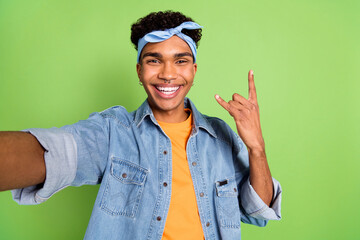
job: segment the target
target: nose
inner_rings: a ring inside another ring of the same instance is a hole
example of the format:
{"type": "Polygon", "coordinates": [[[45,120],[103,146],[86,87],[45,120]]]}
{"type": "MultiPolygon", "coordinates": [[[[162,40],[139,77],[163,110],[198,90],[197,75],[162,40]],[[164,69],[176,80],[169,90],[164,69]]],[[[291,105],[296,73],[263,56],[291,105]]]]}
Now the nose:
{"type": "Polygon", "coordinates": [[[176,79],[178,75],[177,72],[176,67],[174,66],[170,63],[165,63],[160,70],[159,75],[158,74],[159,79],[163,80],[167,80],[168,81],[176,79]]]}

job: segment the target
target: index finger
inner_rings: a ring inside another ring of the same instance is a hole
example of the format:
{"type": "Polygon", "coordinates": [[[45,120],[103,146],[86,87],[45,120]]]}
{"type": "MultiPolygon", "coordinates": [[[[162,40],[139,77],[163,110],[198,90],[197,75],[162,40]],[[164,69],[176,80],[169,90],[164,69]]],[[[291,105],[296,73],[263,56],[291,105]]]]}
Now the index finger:
{"type": "Polygon", "coordinates": [[[248,74],[249,93],[249,97],[248,100],[254,103],[257,103],[257,97],[255,85],[254,81],[254,77],[253,70],[250,70],[248,74]]]}
{"type": "Polygon", "coordinates": [[[220,105],[226,110],[229,111],[230,106],[229,103],[224,100],[217,94],[216,93],[215,98],[220,105]]]}

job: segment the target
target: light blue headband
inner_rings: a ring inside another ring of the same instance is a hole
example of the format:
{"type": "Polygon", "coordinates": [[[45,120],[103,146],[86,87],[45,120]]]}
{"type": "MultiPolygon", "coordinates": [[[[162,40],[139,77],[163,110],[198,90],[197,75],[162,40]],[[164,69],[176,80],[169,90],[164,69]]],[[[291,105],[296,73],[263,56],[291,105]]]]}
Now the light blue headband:
{"type": "Polygon", "coordinates": [[[194,22],[188,21],[190,22],[185,22],[178,26],[178,27],[167,29],[163,31],[157,30],[159,31],[154,31],[147,34],[142,38],[138,40],[138,52],[137,61],[139,64],[140,56],[142,50],[147,43],[153,43],[165,41],[174,35],[176,35],[185,41],[189,46],[193,54],[194,60],[194,64],[196,61],[196,56],[197,52],[196,48],[196,44],[193,39],[186,35],[182,33],[181,34],[182,29],[190,29],[188,30],[199,29],[203,27],[194,22]]]}

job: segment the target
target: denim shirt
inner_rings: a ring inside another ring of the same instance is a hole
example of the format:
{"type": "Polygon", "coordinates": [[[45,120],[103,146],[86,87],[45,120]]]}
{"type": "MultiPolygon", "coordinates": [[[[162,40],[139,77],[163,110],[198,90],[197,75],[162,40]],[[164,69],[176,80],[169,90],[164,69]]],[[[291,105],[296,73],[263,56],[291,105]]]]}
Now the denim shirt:
{"type": "MultiPolygon", "coordinates": [[[[157,122],[146,100],[136,111],[129,113],[122,106],[116,106],[99,113],[92,113],[88,119],[59,128],[23,130],[34,135],[45,149],[46,181],[42,187],[33,186],[28,188],[12,190],[14,200],[21,204],[37,204],[45,201],[58,191],[68,186],[78,186],[86,184],[101,184],[84,239],[161,239],[170,203],[172,183],[172,159],[171,142],[157,122]]],[[[193,128],[186,147],[187,157],[195,192],[199,214],[205,239],[241,239],[240,221],[264,227],[269,219],[280,220],[281,192],[280,184],[273,178],[274,195],[270,208],[264,203],[251,186],[249,180],[249,163],[247,149],[240,137],[221,119],[202,115],[190,100],[186,98],[184,104],[193,111],[193,128]]]]}

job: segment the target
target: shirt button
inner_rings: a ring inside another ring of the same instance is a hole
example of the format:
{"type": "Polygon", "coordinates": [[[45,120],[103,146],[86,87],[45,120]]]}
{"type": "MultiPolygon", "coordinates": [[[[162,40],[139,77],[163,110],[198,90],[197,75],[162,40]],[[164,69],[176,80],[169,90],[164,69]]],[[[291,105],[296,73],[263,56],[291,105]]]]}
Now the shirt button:
{"type": "Polygon", "coordinates": [[[161,217],[159,215],[157,218],[157,221],[161,221],[161,217]]]}
{"type": "Polygon", "coordinates": [[[125,173],[123,173],[122,176],[123,178],[127,178],[127,174],[125,173]]]}
{"type": "Polygon", "coordinates": [[[163,184],[164,187],[167,187],[168,184],[165,182],[163,184]]]}
{"type": "Polygon", "coordinates": [[[202,191],[200,194],[200,197],[203,197],[204,195],[204,193],[202,191]]]}
{"type": "Polygon", "coordinates": [[[164,152],[163,150],[163,154],[166,155],[167,153],[166,149],[164,152]]]}
{"type": "Polygon", "coordinates": [[[209,227],[210,226],[210,222],[207,222],[206,225],[206,227],[209,227]]]}
{"type": "Polygon", "coordinates": [[[192,162],[192,165],[195,166],[198,164],[196,162],[192,162]]]}
{"type": "Polygon", "coordinates": [[[237,192],[237,190],[238,189],[234,188],[234,192],[237,192]]]}

